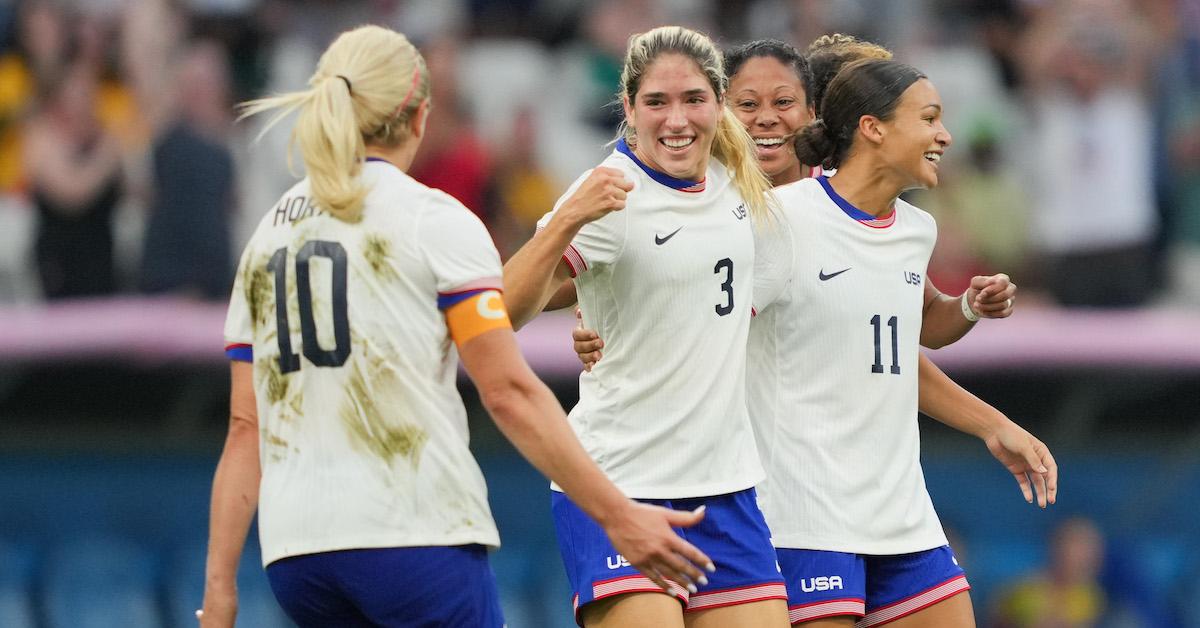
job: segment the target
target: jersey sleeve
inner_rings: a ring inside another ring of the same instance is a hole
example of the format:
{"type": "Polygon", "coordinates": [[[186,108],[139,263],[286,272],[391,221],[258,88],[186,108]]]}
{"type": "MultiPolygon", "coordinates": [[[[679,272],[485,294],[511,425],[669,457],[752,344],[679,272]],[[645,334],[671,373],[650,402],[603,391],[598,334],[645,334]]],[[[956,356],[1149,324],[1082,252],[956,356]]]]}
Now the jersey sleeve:
{"type": "Polygon", "coordinates": [[[462,205],[448,196],[442,196],[437,199],[422,218],[418,228],[418,243],[436,281],[438,308],[444,310],[485,290],[502,290],[502,267],[497,249],[482,222],[462,205]]]}
{"type": "MultiPolygon", "coordinates": [[[[618,257],[623,247],[626,229],[626,210],[612,212],[597,220],[583,226],[563,253],[563,259],[570,268],[572,277],[577,277],[594,266],[612,264],[618,257]]],[[[537,226],[539,230],[545,227],[565,202],[574,194],[591,172],[589,170],[573,183],[557,202],[554,209],[539,220],[537,226]]]]}
{"type": "Polygon", "coordinates": [[[245,290],[246,286],[244,277],[251,269],[246,268],[251,257],[248,247],[242,256],[235,279],[227,312],[224,328],[225,351],[230,360],[253,362],[253,324],[245,290]]]}
{"type": "Polygon", "coordinates": [[[752,302],[752,312],[760,312],[779,299],[791,281],[793,261],[791,232],[786,218],[774,211],[767,219],[754,225],[755,253],[754,284],[752,302]]]}

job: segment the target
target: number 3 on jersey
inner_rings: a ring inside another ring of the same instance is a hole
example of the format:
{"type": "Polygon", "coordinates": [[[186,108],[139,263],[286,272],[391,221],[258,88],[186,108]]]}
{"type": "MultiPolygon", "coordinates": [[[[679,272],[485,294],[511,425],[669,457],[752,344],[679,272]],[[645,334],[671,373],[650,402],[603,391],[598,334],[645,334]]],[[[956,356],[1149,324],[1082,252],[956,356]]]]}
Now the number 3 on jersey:
{"type": "Polygon", "coordinates": [[[733,277],[734,266],[731,258],[723,258],[717,262],[714,268],[714,274],[720,274],[724,269],[725,273],[724,282],[720,285],[720,289],[726,294],[726,303],[715,305],[715,311],[720,316],[725,316],[731,313],[734,308],[733,277]]]}
{"type": "MultiPolygon", "coordinates": [[[[341,367],[351,353],[347,298],[347,257],[345,249],[337,242],[315,240],[305,242],[296,255],[295,264],[297,294],[302,336],[302,353],[313,365],[321,367],[341,367]],[[310,278],[310,261],[313,256],[328,258],[332,262],[331,293],[330,302],[335,343],[332,350],[324,350],[318,342],[310,278]]],[[[288,317],[287,288],[287,247],[275,251],[266,267],[274,276],[277,332],[280,371],[284,374],[300,370],[300,356],[293,352],[288,317]]]]}

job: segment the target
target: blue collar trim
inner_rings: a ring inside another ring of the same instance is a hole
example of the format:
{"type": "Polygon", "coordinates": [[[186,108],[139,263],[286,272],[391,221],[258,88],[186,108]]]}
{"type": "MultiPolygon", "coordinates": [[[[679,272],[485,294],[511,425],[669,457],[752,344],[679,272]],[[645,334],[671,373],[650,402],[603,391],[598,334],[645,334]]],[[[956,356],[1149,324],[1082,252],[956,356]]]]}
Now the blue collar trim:
{"type": "Polygon", "coordinates": [[[894,216],[895,210],[894,210],[886,216],[878,217],[872,215],[856,207],[834,190],[829,182],[828,177],[824,175],[821,175],[816,178],[827,194],[844,213],[856,221],[869,223],[883,221],[887,221],[894,216]]]}
{"type": "Polygon", "coordinates": [[[676,190],[688,192],[699,192],[704,190],[705,183],[703,179],[699,181],[690,181],[676,178],[651,168],[640,160],[629,147],[625,139],[621,137],[616,144],[616,150],[627,156],[633,161],[651,178],[658,183],[676,190]]]}

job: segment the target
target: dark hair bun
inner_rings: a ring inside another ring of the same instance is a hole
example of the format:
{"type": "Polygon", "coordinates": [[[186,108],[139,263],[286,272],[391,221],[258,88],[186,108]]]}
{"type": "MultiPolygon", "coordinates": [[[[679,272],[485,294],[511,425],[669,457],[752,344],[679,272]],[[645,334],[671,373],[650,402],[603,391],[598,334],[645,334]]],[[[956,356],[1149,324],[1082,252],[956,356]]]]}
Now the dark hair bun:
{"type": "Polygon", "coordinates": [[[814,166],[823,164],[832,157],[835,149],[834,138],[830,136],[830,132],[823,120],[817,119],[806,126],[797,134],[794,140],[794,147],[799,161],[805,165],[814,166]]]}

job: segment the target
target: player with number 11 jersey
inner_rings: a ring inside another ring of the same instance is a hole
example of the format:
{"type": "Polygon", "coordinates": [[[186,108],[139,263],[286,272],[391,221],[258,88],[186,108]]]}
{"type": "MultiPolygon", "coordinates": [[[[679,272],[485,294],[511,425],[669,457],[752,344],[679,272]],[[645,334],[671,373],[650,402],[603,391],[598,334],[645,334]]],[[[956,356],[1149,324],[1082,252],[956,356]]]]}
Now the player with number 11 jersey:
{"type": "Polygon", "coordinates": [[[764,259],[781,261],[761,269],[754,301],[758,314],[751,331],[749,400],[769,479],[759,490],[760,502],[771,524],[775,546],[880,555],[901,554],[945,545],[946,540],[926,490],[919,464],[918,403],[918,349],[924,303],[923,280],[938,231],[932,216],[898,198],[890,215],[879,220],[855,207],[836,193],[824,176],[775,188],[784,217],[776,228],[763,230],[764,259]],[[785,385],[792,380],[775,374],[808,372],[804,386],[785,385]],[[829,356],[828,360],[815,366],[812,356],[829,356]],[[804,311],[804,316],[782,316],[782,312],[804,311]]]}

